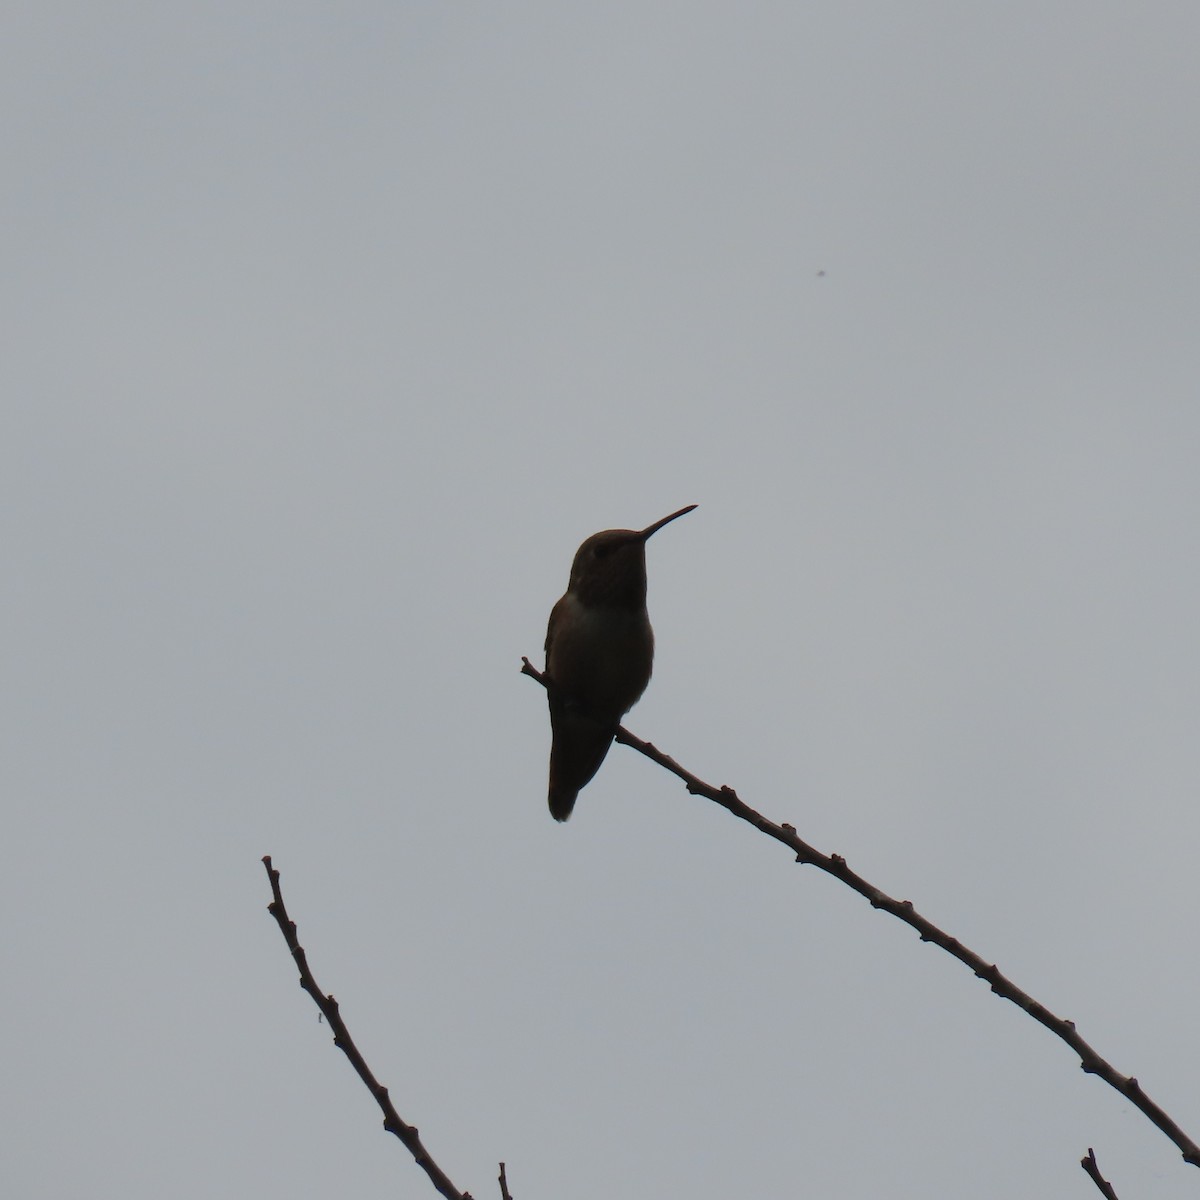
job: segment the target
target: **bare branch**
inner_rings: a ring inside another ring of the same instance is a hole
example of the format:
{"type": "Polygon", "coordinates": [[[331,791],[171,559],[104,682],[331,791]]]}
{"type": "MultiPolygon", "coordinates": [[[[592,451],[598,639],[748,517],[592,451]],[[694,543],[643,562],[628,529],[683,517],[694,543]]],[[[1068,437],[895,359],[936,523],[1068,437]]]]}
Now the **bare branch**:
{"type": "MultiPolygon", "coordinates": [[[[996,994],[1016,1005],[1070,1046],[1080,1058],[1081,1069],[1102,1079],[1139,1109],[1180,1149],[1186,1162],[1200,1168],[1200,1147],[1142,1090],[1136,1078],[1120,1074],[1077,1033],[1073,1021],[1060,1018],[1005,977],[995,964],[990,964],[916,911],[911,901],[892,898],[851,870],[841,855],[825,855],[799,838],[793,825],[774,823],[741,801],[732,787],[717,788],[699,779],[675,761],[621,726],[616,730],[615,741],[632,747],[682,780],[691,794],[703,796],[794,851],[798,863],[816,866],[865,897],[874,908],[881,909],[914,928],[923,941],[932,942],[969,967],[996,994]]],[[[522,672],[547,687],[546,677],[523,658],[522,672]]]]}
{"type": "Polygon", "coordinates": [[[1081,1160],[1080,1165],[1091,1178],[1103,1196],[1108,1200],[1118,1200],[1116,1193],[1109,1182],[1103,1178],[1100,1173],[1093,1149],[1089,1147],[1087,1156],[1081,1160]]]}
{"type": "Polygon", "coordinates": [[[506,1175],[506,1164],[502,1161],[499,1165],[499,1181],[501,1192],[501,1200],[513,1200],[513,1199],[508,1189],[506,1175]]]}
{"type": "Polygon", "coordinates": [[[384,1115],[384,1128],[395,1135],[407,1148],[416,1162],[426,1173],[437,1191],[448,1200],[471,1200],[470,1193],[459,1192],[423,1146],[416,1127],[406,1124],[398,1115],[389,1098],[388,1089],[377,1081],[357,1047],[340,1015],[338,1004],[332,994],[326,995],[320,990],[308,965],[305,951],[299,943],[295,923],[289,919],[280,890],[280,873],[273,868],[271,856],[267,855],[262,860],[267,871],[274,898],[268,909],[277,922],[300,973],[300,983],[317,1005],[333,1032],[335,1045],[343,1051],[378,1104],[384,1115]]]}

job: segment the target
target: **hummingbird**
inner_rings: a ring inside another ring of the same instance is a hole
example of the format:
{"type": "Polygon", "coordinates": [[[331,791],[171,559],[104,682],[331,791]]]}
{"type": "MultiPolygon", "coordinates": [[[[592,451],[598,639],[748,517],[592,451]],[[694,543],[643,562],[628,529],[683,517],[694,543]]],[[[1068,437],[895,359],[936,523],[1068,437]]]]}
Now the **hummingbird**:
{"type": "Polygon", "coordinates": [[[646,605],[647,585],[645,543],[660,528],[697,507],[694,503],[640,530],[605,530],[592,535],[581,544],[572,563],[568,589],[551,610],[545,643],[547,686],[552,733],[548,798],[551,815],[561,823],[570,817],[579,791],[593,778],[606,756],[622,716],[638,701],[651,678],[654,640],[646,605]]]}

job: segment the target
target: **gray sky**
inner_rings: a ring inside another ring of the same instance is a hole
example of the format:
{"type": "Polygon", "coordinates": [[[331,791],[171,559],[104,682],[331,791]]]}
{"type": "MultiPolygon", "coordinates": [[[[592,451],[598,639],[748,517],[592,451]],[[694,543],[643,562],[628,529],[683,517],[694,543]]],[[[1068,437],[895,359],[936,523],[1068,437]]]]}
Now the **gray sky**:
{"type": "Polygon", "coordinates": [[[501,1158],[516,1197],[1094,1196],[1077,1162],[1090,1144],[1122,1196],[1195,1197],[1200,1180],[1171,1144],[1052,1038],[939,951],[619,747],[561,828],[545,812],[547,725],[543,692],[520,674],[585,535],[701,505],[649,545],[657,672],[630,728],[927,913],[1064,1016],[1197,1136],[1200,1132],[1198,899],[1200,178],[1195,3],[1091,3],[1084,4],[10,4],[0,22],[3,256],[4,753],[0,756],[4,1167],[19,1197],[432,1196],[316,1018],[271,919],[260,855],[272,853],[311,960],[394,1099],[459,1186],[490,1197],[501,1158]]]}

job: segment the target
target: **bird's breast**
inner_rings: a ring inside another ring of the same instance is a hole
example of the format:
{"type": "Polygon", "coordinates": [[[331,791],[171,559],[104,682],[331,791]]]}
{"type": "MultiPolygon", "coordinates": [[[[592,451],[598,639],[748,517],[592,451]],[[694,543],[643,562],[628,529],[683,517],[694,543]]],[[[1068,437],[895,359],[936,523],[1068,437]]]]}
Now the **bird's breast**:
{"type": "Polygon", "coordinates": [[[617,720],[639,699],[650,679],[653,656],[653,633],[645,610],[585,606],[569,591],[555,606],[548,641],[547,672],[566,699],[573,700],[601,718],[617,720]]]}

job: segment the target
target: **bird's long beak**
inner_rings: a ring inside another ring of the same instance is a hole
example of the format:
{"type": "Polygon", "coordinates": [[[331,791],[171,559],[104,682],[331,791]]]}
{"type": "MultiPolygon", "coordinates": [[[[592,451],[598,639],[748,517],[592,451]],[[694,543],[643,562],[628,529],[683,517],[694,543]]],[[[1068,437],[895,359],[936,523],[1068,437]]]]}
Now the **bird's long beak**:
{"type": "Polygon", "coordinates": [[[694,510],[698,505],[692,504],[673,513],[657,521],[638,533],[639,538],[644,541],[664,526],[677,518],[694,510]]]}

